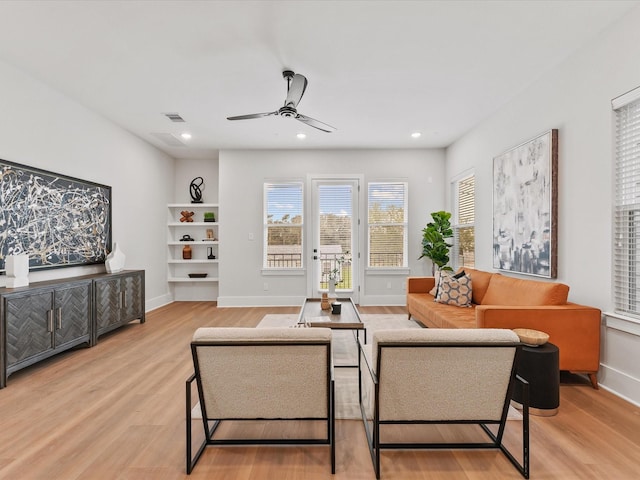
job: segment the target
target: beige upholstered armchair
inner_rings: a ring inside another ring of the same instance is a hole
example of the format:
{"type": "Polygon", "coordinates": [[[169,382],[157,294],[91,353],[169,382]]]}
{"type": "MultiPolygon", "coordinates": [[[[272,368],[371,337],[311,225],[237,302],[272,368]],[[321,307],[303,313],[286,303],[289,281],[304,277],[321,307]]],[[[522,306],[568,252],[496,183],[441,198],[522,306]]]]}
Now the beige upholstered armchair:
{"type": "Polygon", "coordinates": [[[380,479],[380,450],[386,448],[493,448],[501,450],[525,478],[529,478],[529,436],[528,383],[515,375],[515,364],[521,348],[518,336],[510,330],[496,329],[413,329],[409,330],[386,330],[374,332],[371,345],[359,344],[360,396],[360,407],[376,476],[380,479]],[[479,443],[412,443],[384,442],[385,426],[396,425],[394,429],[403,424],[463,424],[480,425],[491,441],[479,443]],[[523,382],[524,396],[522,430],[522,464],[502,444],[512,392],[516,380],[523,382]]]}
{"type": "Polygon", "coordinates": [[[330,446],[331,470],[335,474],[335,444],[334,385],[331,348],[331,330],[324,328],[299,329],[295,328],[199,328],[194,334],[191,345],[195,373],[186,381],[186,471],[190,474],[207,445],[234,444],[324,444],[330,446]],[[326,427],[326,435],[318,438],[214,439],[214,434],[222,421],[258,420],[305,420],[317,422],[326,427]],[[205,439],[192,456],[192,411],[195,406],[192,401],[192,389],[196,381],[205,439]]]}

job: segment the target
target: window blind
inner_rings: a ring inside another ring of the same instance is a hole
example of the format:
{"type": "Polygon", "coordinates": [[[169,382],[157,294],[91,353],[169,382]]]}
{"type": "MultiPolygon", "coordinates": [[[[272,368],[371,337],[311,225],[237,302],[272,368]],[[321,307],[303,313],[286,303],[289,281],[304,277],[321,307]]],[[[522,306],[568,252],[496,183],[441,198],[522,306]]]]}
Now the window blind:
{"type": "Polygon", "coordinates": [[[475,176],[472,175],[454,182],[458,185],[455,190],[456,214],[453,227],[454,235],[454,260],[457,267],[461,266],[474,267],[475,261],[475,231],[474,227],[475,219],[475,176]]]}
{"type": "Polygon", "coordinates": [[[388,268],[399,267],[407,267],[406,253],[407,249],[407,184],[402,182],[371,182],[368,186],[368,241],[369,247],[368,266],[388,268]]]}
{"type": "Polygon", "coordinates": [[[302,268],[303,234],[303,183],[295,183],[264,183],[264,245],[263,264],[265,268],[302,268]]]}
{"type": "MultiPolygon", "coordinates": [[[[611,102],[615,110],[616,123],[615,146],[615,196],[613,266],[613,285],[614,307],[617,312],[640,317],[640,152],[640,102],[637,95],[628,95],[624,98],[632,102],[611,102]]],[[[640,93],[640,89],[634,90],[640,93]]]]}
{"type": "Polygon", "coordinates": [[[317,193],[320,211],[320,222],[319,237],[321,253],[342,254],[352,251],[352,228],[353,218],[352,203],[353,187],[349,185],[338,184],[334,185],[319,185],[317,193]]]}

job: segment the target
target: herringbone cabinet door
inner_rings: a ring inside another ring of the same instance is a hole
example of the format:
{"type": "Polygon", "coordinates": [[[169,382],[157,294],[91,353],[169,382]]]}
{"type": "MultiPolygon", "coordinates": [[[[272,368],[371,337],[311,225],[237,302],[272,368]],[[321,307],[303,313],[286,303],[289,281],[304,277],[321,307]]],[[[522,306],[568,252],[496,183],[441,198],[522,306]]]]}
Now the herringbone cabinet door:
{"type": "Polygon", "coordinates": [[[48,312],[52,307],[52,291],[47,291],[43,293],[8,299],[6,303],[7,312],[7,366],[13,365],[40,353],[53,348],[52,341],[52,334],[48,329],[48,312]]]}
{"type": "Polygon", "coordinates": [[[142,314],[143,303],[142,299],[143,291],[142,275],[131,275],[123,279],[126,298],[125,310],[124,314],[126,320],[130,320],[140,318],[142,314]]]}
{"type": "Polygon", "coordinates": [[[98,331],[99,332],[113,324],[118,324],[120,320],[121,299],[120,292],[120,279],[116,278],[111,280],[95,282],[96,292],[95,298],[96,302],[96,320],[98,331]]]}
{"type": "Polygon", "coordinates": [[[57,348],[67,343],[89,334],[90,316],[91,315],[90,308],[91,284],[87,283],[71,288],[59,289],[55,291],[55,323],[56,327],[55,346],[57,348]]]}

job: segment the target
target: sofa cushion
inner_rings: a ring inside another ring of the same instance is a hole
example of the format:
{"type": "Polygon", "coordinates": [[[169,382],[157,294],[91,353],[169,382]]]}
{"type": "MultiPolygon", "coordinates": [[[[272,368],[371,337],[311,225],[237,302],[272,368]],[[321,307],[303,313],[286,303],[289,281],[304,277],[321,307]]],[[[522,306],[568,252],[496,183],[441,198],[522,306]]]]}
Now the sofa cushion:
{"type": "Polygon", "coordinates": [[[422,322],[426,327],[437,328],[476,328],[475,309],[475,305],[470,306],[473,308],[456,308],[452,306],[438,303],[434,301],[434,297],[427,293],[409,293],[407,296],[407,303],[408,311],[422,322]]]}
{"type": "Polygon", "coordinates": [[[519,279],[495,274],[491,278],[486,292],[482,300],[483,305],[528,306],[559,305],[563,305],[567,303],[569,288],[566,284],[519,279]]]}
{"type": "Polygon", "coordinates": [[[489,272],[463,267],[466,274],[471,277],[472,283],[472,302],[476,304],[482,304],[483,298],[486,293],[490,280],[493,275],[501,275],[489,272]]]}
{"type": "Polygon", "coordinates": [[[454,276],[446,275],[442,275],[435,302],[462,307],[468,307],[471,305],[472,297],[472,285],[471,278],[468,276],[463,274],[454,276]]]}

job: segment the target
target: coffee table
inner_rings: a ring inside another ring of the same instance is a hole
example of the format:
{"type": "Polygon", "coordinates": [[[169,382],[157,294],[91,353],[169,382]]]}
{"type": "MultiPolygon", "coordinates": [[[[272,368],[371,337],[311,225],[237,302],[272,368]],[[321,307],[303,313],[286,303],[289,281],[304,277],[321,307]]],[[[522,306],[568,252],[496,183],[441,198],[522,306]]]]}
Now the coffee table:
{"type": "MultiPolygon", "coordinates": [[[[314,298],[306,298],[301,308],[297,323],[298,326],[313,327],[319,327],[343,330],[350,330],[354,332],[356,350],[360,336],[360,331],[364,331],[364,343],[366,343],[366,329],[360,317],[359,311],[351,298],[341,298],[335,299],[342,304],[341,314],[332,314],[330,310],[322,310],[321,305],[321,300],[314,298]]],[[[357,363],[356,365],[334,365],[335,367],[350,368],[358,367],[357,363]]]]}

